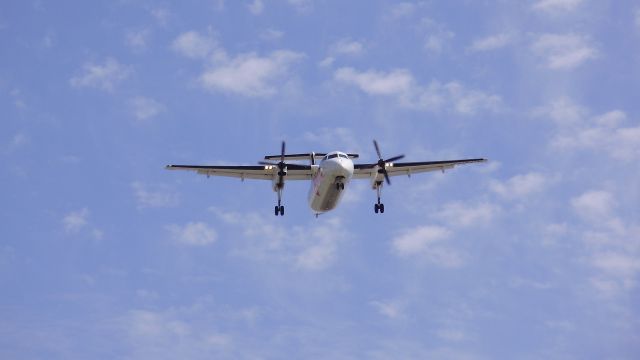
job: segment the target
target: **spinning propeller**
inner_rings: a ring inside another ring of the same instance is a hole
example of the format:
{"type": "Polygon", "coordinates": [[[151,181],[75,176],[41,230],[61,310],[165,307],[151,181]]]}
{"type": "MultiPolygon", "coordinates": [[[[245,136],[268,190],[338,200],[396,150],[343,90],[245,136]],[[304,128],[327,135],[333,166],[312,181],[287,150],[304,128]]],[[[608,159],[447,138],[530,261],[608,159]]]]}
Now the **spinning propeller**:
{"type": "Polygon", "coordinates": [[[383,174],[388,185],[392,184],[391,183],[386,169],[386,164],[400,159],[404,158],[404,155],[400,155],[385,159],[382,156],[377,142],[374,138],[373,142],[375,149],[379,159],[377,163],[373,167],[378,166],[378,173],[382,173],[383,174]]]}
{"type": "Polygon", "coordinates": [[[284,161],[285,157],[285,143],[286,142],[282,141],[281,148],[281,153],[280,162],[276,163],[268,162],[264,161],[260,161],[259,164],[264,165],[276,166],[278,169],[278,186],[281,187],[284,183],[284,176],[286,176],[287,170],[287,165],[284,161]]]}

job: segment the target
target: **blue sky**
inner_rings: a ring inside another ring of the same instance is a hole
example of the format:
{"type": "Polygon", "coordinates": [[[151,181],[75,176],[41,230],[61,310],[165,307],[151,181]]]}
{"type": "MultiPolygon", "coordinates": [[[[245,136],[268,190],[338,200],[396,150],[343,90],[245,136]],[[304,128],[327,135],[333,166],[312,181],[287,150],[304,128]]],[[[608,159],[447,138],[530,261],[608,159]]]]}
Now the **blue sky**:
{"type": "Polygon", "coordinates": [[[0,5],[1,206],[0,211],[0,356],[4,359],[326,358],[549,359],[633,359],[640,355],[640,170],[640,107],[637,100],[640,80],[640,5],[631,1],[554,0],[422,2],[277,0],[155,2],[150,0],[71,1],[9,1],[0,5]],[[375,161],[372,139],[378,140],[386,157],[404,153],[408,162],[484,156],[489,164],[464,166],[451,171],[396,178],[383,192],[386,214],[373,214],[374,193],[365,181],[351,183],[340,208],[316,220],[306,204],[307,182],[288,182],[285,192],[286,217],[273,217],[275,197],[268,182],[213,178],[163,170],[166,164],[253,164],[267,154],[277,153],[283,139],[291,152],[358,151],[363,162],[375,161]]]}

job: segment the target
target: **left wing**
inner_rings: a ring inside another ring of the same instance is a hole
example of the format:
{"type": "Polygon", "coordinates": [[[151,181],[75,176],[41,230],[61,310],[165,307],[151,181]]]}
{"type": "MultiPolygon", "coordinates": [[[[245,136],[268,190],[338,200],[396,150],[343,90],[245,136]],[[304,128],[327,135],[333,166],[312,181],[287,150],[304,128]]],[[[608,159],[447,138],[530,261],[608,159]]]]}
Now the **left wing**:
{"type": "MultiPolygon", "coordinates": [[[[278,175],[278,167],[269,165],[245,166],[212,166],[190,165],[167,165],[165,169],[172,170],[185,170],[194,171],[200,174],[210,176],[217,176],[232,177],[244,179],[250,179],[271,180],[278,175]]],[[[287,164],[287,171],[286,180],[307,180],[312,178],[312,171],[311,166],[305,165],[287,164]]]]}
{"type": "MultiPolygon", "coordinates": [[[[488,159],[480,158],[475,158],[473,159],[467,159],[421,162],[391,163],[386,163],[385,167],[389,176],[408,175],[425,172],[450,169],[456,166],[471,163],[486,162],[488,159]]],[[[369,164],[354,164],[354,178],[371,178],[377,170],[377,163],[373,163],[369,164]]]]}

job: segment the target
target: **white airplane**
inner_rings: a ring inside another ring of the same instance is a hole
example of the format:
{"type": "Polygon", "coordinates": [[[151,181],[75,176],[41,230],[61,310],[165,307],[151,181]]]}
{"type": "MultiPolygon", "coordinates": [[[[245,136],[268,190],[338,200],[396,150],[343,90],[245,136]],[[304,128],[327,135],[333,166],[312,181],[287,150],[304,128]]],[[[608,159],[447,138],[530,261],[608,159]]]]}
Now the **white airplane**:
{"type": "Polygon", "coordinates": [[[221,176],[245,179],[252,179],[271,180],[273,191],[277,193],[277,204],[274,209],[275,216],[284,215],[284,207],[282,203],[282,194],[286,180],[311,180],[311,186],[308,195],[309,206],[315,213],[316,217],[320,214],[334,209],[338,204],[346,187],[352,179],[369,179],[373,190],[377,191],[377,202],[374,206],[375,213],[384,213],[385,209],[384,205],[381,201],[381,191],[385,180],[390,185],[390,176],[405,175],[410,176],[416,173],[450,169],[458,165],[488,161],[482,158],[419,162],[394,163],[405,155],[396,156],[386,159],[382,157],[377,142],[373,140],[374,146],[379,159],[376,163],[354,164],[352,160],[358,158],[358,154],[335,151],[328,153],[319,153],[285,154],[285,141],[282,142],[280,155],[269,155],[264,157],[265,160],[281,160],[277,163],[260,161],[258,166],[220,166],[186,165],[166,165],[167,170],[190,170],[208,176],[221,176]],[[286,163],[285,160],[310,160],[310,165],[286,163]],[[315,162],[321,157],[320,163],[315,162]]]}

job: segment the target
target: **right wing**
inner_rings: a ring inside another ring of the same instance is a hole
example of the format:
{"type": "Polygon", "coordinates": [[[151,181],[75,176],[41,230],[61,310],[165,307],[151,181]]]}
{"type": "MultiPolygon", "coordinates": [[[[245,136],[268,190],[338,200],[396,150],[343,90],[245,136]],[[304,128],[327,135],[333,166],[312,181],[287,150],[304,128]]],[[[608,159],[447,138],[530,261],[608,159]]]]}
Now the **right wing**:
{"type": "MultiPolygon", "coordinates": [[[[488,160],[481,158],[476,158],[472,159],[466,159],[437,161],[417,162],[395,163],[387,163],[386,169],[389,176],[406,175],[417,173],[450,169],[458,165],[480,162],[485,162],[488,160]]],[[[354,178],[370,178],[377,170],[377,163],[370,164],[354,164],[354,178]]]]}
{"type": "MultiPolygon", "coordinates": [[[[210,176],[217,176],[232,177],[244,179],[250,179],[271,180],[278,175],[278,167],[269,165],[245,166],[213,166],[191,165],[167,165],[165,169],[172,170],[183,170],[194,171],[200,174],[210,176]]],[[[287,164],[287,174],[284,180],[307,180],[312,178],[312,171],[311,166],[305,165],[287,164]]]]}

